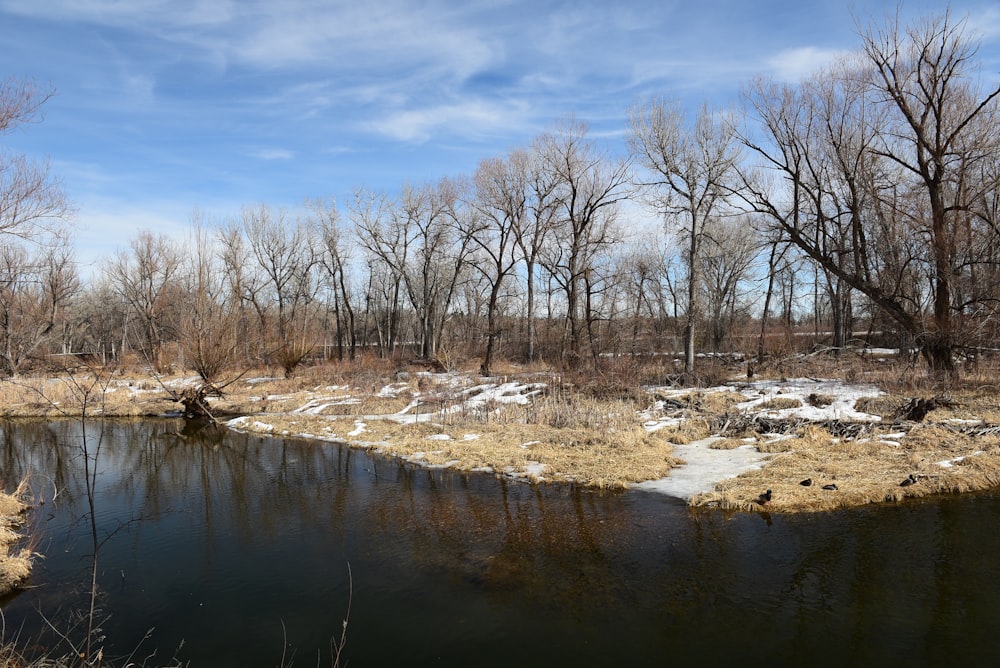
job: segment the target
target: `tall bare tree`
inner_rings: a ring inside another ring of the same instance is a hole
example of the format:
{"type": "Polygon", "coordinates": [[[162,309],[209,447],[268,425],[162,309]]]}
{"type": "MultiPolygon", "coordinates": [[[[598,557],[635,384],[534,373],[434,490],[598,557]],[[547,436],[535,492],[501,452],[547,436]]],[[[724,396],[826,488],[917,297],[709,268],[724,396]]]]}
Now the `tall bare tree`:
{"type": "Polygon", "coordinates": [[[254,290],[248,290],[247,295],[253,300],[255,309],[264,322],[271,322],[276,339],[269,355],[279,363],[289,376],[315,346],[314,333],[310,331],[318,286],[316,271],[320,258],[319,246],[312,229],[306,222],[289,220],[287,213],[264,205],[244,208],[240,216],[239,227],[249,251],[249,259],[258,275],[253,281],[254,290]]]}
{"type": "Polygon", "coordinates": [[[355,358],[357,350],[357,335],[354,304],[352,304],[348,278],[351,259],[346,237],[343,232],[341,219],[335,201],[314,200],[308,204],[313,216],[313,223],[321,240],[323,251],[321,263],[330,282],[329,289],[335,321],[335,335],[338,360],[344,360],[345,338],[348,345],[348,355],[351,360],[355,358]]]}
{"type": "Polygon", "coordinates": [[[687,245],[686,262],[688,268],[685,337],[685,372],[694,372],[695,356],[695,327],[699,315],[698,288],[700,280],[700,254],[706,227],[712,220],[724,215],[728,197],[733,189],[740,152],[734,119],[721,113],[714,113],[704,106],[693,121],[689,121],[679,103],[661,98],[635,105],[630,111],[629,143],[633,156],[645,169],[650,178],[640,177],[641,185],[671,226],[684,237],[687,245]]]}
{"type": "Polygon", "coordinates": [[[896,17],[861,31],[863,54],[859,61],[847,61],[800,87],[780,86],[757,81],[747,96],[767,136],[767,144],[746,136],[746,142],[770,169],[781,173],[785,188],[747,178],[749,201],[757,210],[768,213],[779,231],[826,272],[863,293],[916,341],[931,371],[947,375],[954,371],[953,352],[965,337],[955,316],[963,306],[956,301],[955,284],[968,268],[963,222],[992,185],[979,179],[984,167],[1000,159],[997,135],[999,85],[983,89],[973,79],[976,44],[965,35],[964,24],[945,14],[903,28],[896,17]]]}
{"type": "Polygon", "coordinates": [[[490,375],[496,343],[500,335],[497,317],[501,292],[518,263],[516,234],[527,227],[530,193],[529,180],[530,156],[525,150],[513,150],[503,157],[483,160],[474,175],[475,194],[473,205],[480,215],[467,219],[476,226],[469,230],[469,237],[477,248],[479,257],[471,263],[489,282],[489,294],[486,305],[487,339],[481,369],[482,375],[490,375]]]}
{"type": "Polygon", "coordinates": [[[566,334],[562,351],[563,362],[573,366],[579,362],[586,314],[582,312],[588,293],[584,280],[594,267],[596,255],[618,240],[619,236],[615,223],[619,204],[628,194],[628,161],[612,159],[587,137],[589,129],[584,123],[569,118],[540,140],[544,166],[555,178],[555,223],[544,254],[546,269],[564,292],[566,301],[566,334]]]}
{"type": "Polygon", "coordinates": [[[145,230],[138,233],[131,241],[128,249],[119,251],[105,266],[105,272],[119,294],[129,308],[131,327],[126,322],[126,330],[123,334],[123,341],[130,338],[140,353],[150,364],[159,369],[163,363],[160,353],[168,335],[177,334],[171,329],[176,327],[175,310],[176,304],[171,295],[176,296],[177,280],[182,258],[178,244],[168,236],[145,230]]]}
{"type": "Polygon", "coordinates": [[[463,272],[471,243],[470,226],[461,220],[471,212],[463,210],[463,193],[468,184],[456,180],[444,179],[437,183],[421,187],[405,186],[387,215],[360,216],[359,240],[370,253],[399,277],[414,312],[421,357],[428,360],[438,359],[438,348],[450,305],[463,272]]]}
{"type": "Polygon", "coordinates": [[[247,360],[243,355],[242,343],[249,335],[245,322],[240,321],[239,300],[231,298],[226,289],[224,273],[216,240],[198,212],[192,217],[191,236],[184,255],[184,261],[179,274],[184,296],[180,317],[178,341],[181,352],[185,355],[185,362],[198,373],[204,383],[214,387],[224,384],[222,377],[225,372],[246,367],[247,360]]]}
{"type": "Polygon", "coordinates": [[[559,181],[558,176],[546,167],[545,158],[546,135],[534,139],[528,151],[527,180],[528,195],[526,216],[514,220],[513,236],[525,266],[525,288],[526,356],[529,361],[535,360],[537,337],[536,298],[536,282],[541,254],[555,226],[559,211],[558,189],[559,181]]]}

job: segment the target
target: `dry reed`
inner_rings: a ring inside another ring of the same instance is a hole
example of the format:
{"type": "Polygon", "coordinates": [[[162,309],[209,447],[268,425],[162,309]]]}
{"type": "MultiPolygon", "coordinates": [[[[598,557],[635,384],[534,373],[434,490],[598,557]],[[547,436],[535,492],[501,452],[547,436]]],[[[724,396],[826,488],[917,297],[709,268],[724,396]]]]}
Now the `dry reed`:
{"type": "Polygon", "coordinates": [[[4,596],[22,584],[30,575],[34,553],[28,548],[16,548],[24,538],[18,530],[23,524],[23,516],[29,507],[24,501],[28,480],[24,480],[13,494],[0,493],[0,597],[4,596]]]}

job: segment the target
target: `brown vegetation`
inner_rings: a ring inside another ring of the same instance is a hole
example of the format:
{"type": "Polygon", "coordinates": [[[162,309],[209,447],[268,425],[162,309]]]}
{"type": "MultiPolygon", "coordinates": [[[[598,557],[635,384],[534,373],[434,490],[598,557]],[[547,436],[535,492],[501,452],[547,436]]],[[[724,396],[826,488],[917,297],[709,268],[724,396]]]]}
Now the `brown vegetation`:
{"type": "Polygon", "coordinates": [[[12,494],[0,493],[0,597],[9,593],[26,581],[30,574],[33,554],[30,549],[17,547],[23,542],[24,537],[19,530],[23,526],[24,515],[28,508],[24,500],[26,481],[24,481],[12,494]]]}

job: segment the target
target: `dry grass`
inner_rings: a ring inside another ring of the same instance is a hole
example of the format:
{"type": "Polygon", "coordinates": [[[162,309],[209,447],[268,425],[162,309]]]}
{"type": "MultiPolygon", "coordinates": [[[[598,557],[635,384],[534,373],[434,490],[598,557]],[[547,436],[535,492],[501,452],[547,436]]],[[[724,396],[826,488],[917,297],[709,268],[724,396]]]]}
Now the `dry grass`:
{"type": "Polygon", "coordinates": [[[692,505],[707,505],[730,509],[787,512],[811,512],[936,494],[988,489],[1000,484],[1000,438],[993,436],[967,436],[934,424],[915,428],[897,444],[874,437],[851,440],[838,439],[818,427],[808,427],[793,438],[780,441],[787,450],[774,456],[765,467],[720,483],[714,492],[703,494],[692,499],[692,505]],[[759,495],[767,489],[773,490],[772,500],[764,506],[758,502],[759,495]],[[917,480],[916,484],[900,486],[912,473],[917,480]],[[949,467],[939,463],[964,457],[949,467]],[[827,484],[836,484],[837,490],[822,489],[827,484]],[[807,478],[813,482],[810,487],[799,483],[807,478]]]}
{"type": "Polygon", "coordinates": [[[27,481],[23,481],[13,494],[0,494],[0,597],[4,596],[22,584],[30,576],[33,554],[30,550],[15,547],[23,538],[18,530],[23,523],[23,516],[28,507],[23,501],[26,490],[27,481]]]}
{"type": "Polygon", "coordinates": [[[775,397],[760,403],[757,407],[758,410],[772,410],[774,411],[801,407],[802,403],[800,400],[788,397],[775,397]]]}
{"type": "Polygon", "coordinates": [[[270,416],[255,428],[266,430],[270,427],[275,434],[312,436],[345,441],[372,448],[390,455],[408,458],[426,465],[443,466],[466,471],[481,470],[522,476],[534,481],[568,481],[599,488],[622,488],[631,483],[665,476],[672,467],[679,464],[667,439],[658,432],[650,433],[637,424],[618,429],[605,429],[581,426],[561,427],[539,424],[484,422],[480,421],[420,422],[401,423],[388,419],[367,420],[363,432],[350,435],[358,428],[359,420],[328,418],[310,415],[270,416]]]}

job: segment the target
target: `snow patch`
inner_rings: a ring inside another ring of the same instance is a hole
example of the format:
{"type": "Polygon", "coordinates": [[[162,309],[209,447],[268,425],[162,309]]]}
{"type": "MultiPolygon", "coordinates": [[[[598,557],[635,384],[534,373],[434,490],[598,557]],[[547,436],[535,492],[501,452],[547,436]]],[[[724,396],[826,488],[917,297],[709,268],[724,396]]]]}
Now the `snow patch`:
{"type": "Polygon", "coordinates": [[[759,452],[751,445],[726,450],[712,449],[711,444],[722,439],[719,437],[711,437],[688,444],[673,446],[673,454],[683,460],[686,464],[672,469],[667,477],[656,480],[642,482],[631,485],[633,489],[652,491],[687,500],[700,493],[713,491],[717,483],[725,479],[735,477],[746,471],[761,468],[770,455],[759,452]]]}

